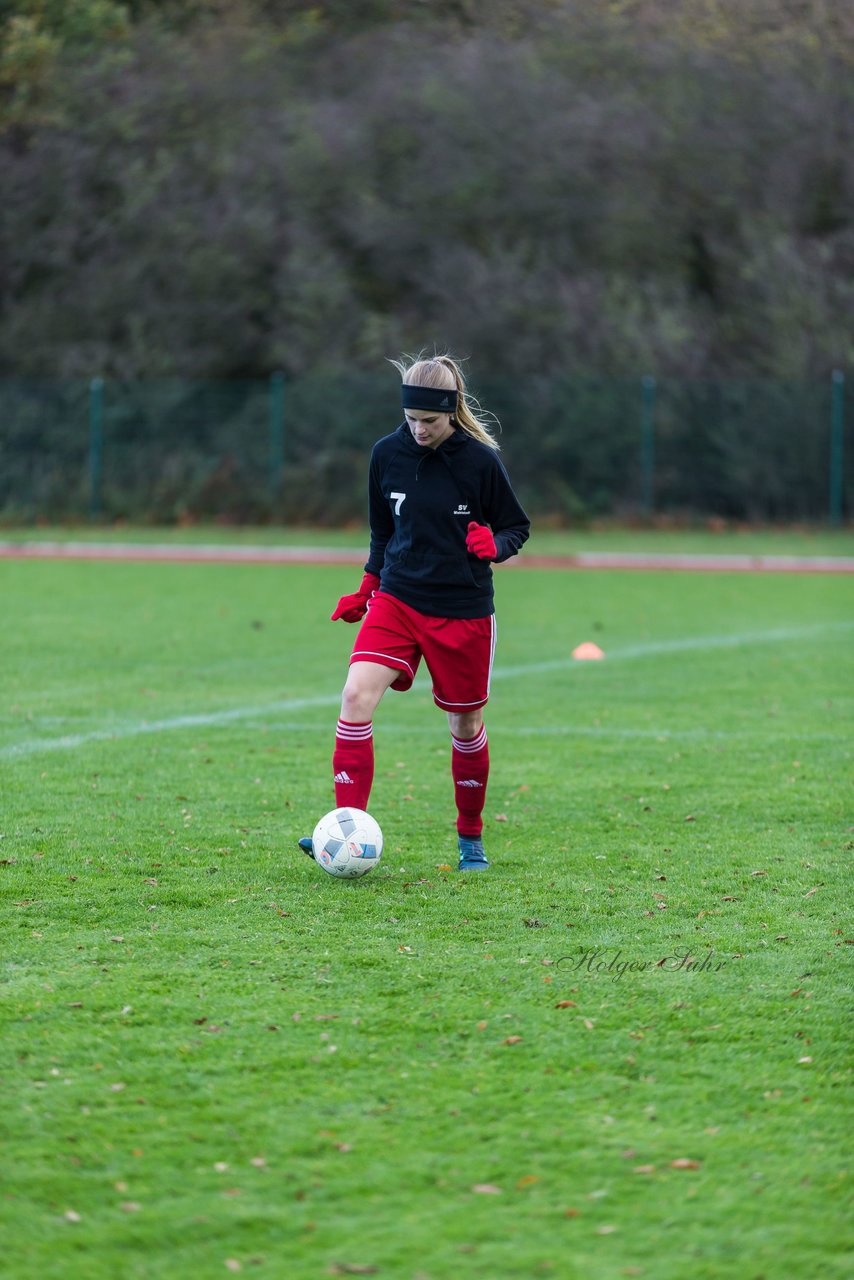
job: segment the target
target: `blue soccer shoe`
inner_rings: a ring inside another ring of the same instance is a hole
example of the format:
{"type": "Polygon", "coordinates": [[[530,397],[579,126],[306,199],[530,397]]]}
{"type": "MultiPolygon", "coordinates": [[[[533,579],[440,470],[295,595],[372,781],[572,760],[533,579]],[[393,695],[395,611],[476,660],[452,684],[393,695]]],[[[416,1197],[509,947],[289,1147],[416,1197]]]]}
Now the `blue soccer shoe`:
{"type": "Polygon", "coordinates": [[[484,850],[482,839],[459,836],[459,856],[458,871],[479,871],[489,868],[489,863],[484,850]]]}

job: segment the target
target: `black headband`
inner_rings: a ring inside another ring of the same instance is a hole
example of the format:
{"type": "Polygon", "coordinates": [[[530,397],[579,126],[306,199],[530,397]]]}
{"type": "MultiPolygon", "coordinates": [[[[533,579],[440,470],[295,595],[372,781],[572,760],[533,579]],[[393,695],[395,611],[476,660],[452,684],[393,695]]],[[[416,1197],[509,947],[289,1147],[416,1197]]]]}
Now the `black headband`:
{"type": "Polygon", "coordinates": [[[401,390],[402,408],[452,413],[456,410],[458,394],[456,390],[449,390],[441,388],[422,387],[403,383],[401,390]]]}

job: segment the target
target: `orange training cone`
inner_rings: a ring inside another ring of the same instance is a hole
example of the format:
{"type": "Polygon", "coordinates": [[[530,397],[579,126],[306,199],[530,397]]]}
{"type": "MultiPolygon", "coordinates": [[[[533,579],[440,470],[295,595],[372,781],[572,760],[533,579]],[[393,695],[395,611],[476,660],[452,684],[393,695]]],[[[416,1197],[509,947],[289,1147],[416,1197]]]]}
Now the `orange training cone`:
{"type": "Polygon", "coordinates": [[[583,642],[576,647],[572,653],[572,657],[577,660],[600,660],[605,658],[603,650],[593,642],[583,642]]]}

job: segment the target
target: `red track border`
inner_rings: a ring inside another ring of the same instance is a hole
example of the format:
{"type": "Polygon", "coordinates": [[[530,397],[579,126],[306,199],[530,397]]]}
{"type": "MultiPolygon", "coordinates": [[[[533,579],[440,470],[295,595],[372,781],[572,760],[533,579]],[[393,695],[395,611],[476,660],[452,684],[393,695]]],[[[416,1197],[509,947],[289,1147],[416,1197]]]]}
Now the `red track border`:
{"type": "MultiPolygon", "coordinates": [[[[0,559],[16,559],[233,564],[359,565],[365,561],[366,551],[343,548],[122,543],[31,541],[27,542],[0,542],[0,559]]],[[[854,574],[854,557],[826,556],[802,556],[597,552],[593,551],[562,555],[524,555],[508,562],[508,567],[519,568],[565,570],[607,570],[823,574],[854,574]]]]}

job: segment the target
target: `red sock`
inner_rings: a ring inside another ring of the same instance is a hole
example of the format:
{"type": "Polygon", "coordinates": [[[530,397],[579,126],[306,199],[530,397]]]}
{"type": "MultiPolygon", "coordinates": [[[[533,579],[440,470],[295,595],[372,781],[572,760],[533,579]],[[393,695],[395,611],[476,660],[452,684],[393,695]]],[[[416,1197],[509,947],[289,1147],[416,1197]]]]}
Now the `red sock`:
{"type": "Polygon", "coordinates": [[[458,812],[457,825],[458,834],[468,837],[480,837],[483,828],[482,813],[484,807],[489,771],[489,755],[486,731],[484,726],[475,737],[468,740],[459,739],[452,735],[452,774],[455,786],[455,799],[458,812]]]}
{"type": "Polygon", "coordinates": [[[367,810],[374,773],[374,760],[372,722],[362,723],[352,723],[339,719],[337,726],[333,762],[336,805],[367,810]]]}

